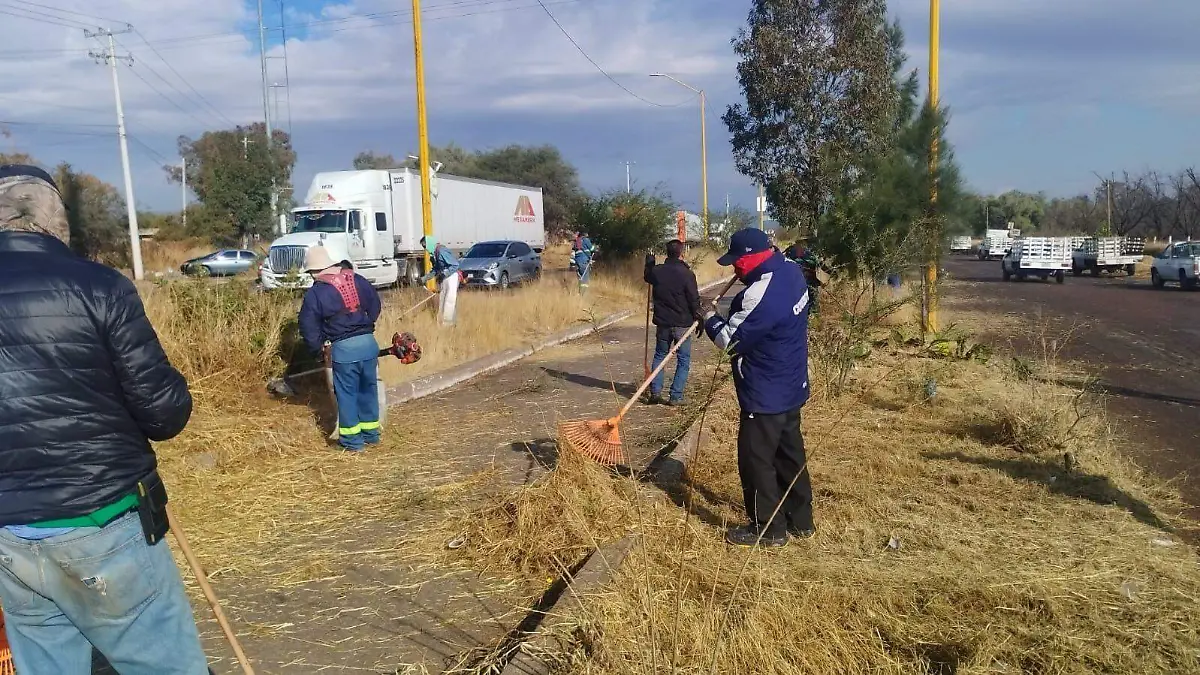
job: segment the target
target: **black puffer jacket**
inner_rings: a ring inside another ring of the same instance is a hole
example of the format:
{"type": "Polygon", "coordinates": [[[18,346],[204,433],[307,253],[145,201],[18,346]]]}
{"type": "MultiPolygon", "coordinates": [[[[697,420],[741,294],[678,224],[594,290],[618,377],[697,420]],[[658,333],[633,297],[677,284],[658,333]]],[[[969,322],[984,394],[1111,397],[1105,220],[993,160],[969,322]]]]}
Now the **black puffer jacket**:
{"type": "Polygon", "coordinates": [[[184,377],[170,365],[133,284],[117,271],[75,256],[61,241],[47,235],[22,232],[0,232],[0,526],[31,523],[86,515],[132,492],[138,480],[157,467],[149,440],[164,441],[181,432],[191,415],[192,401],[184,377]]]}

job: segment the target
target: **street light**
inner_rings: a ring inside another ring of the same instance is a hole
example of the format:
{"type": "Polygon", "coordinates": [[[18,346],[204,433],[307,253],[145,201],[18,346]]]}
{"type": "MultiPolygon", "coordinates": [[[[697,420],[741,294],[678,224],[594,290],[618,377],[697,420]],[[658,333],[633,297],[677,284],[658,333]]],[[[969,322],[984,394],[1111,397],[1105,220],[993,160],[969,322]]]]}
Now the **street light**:
{"type": "Polygon", "coordinates": [[[668,74],[662,73],[652,73],[649,77],[660,77],[668,79],[694,92],[699,95],[701,119],[702,182],[702,208],[703,236],[706,243],[709,237],[709,221],[708,200],[707,167],[706,125],[705,116],[706,100],[704,91],[687,84],[668,74]]]}

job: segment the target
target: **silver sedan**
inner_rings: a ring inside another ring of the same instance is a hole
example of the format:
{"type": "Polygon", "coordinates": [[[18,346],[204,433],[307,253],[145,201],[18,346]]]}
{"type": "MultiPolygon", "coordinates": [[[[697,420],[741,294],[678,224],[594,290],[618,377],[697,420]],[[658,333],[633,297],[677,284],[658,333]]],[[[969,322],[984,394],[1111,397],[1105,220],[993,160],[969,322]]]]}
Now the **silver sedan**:
{"type": "Polygon", "coordinates": [[[537,279],[541,273],[542,263],[540,253],[522,241],[503,240],[476,243],[463,257],[460,264],[460,269],[468,286],[506,289],[512,284],[537,279]]]}

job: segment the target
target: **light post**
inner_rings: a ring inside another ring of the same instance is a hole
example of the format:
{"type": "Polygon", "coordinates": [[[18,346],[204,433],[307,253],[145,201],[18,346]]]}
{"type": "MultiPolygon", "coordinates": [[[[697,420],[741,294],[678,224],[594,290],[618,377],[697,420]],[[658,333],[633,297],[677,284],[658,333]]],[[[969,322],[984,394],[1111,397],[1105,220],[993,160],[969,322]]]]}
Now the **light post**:
{"type": "Polygon", "coordinates": [[[701,126],[702,186],[702,209],[703,235],[706,245],[709,237],[709,219],[707,173],[706,117],[705,113],[706,105],[705,91],[687,84],[668,74],[662,73],[651,73],[650,77],[660,77],[668,79],[698,94],[700,102],[701,126]]]}

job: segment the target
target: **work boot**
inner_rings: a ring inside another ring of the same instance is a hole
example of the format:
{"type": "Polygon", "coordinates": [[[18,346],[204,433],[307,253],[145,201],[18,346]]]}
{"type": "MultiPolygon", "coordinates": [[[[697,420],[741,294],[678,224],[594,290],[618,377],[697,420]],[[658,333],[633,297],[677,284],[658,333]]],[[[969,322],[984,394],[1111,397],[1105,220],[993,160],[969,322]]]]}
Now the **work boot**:
{"type": "Polygon", "coordinates": [[[738,546],[747,547],[752,547],[757,544],[763,548],[771,548],[782,547],[788,543],[788,534],[776,535],[765,534],[760,538],[760,531],[755,525],[745,525],[727,531],[725,539],[727,543],[738,546]]]}
{"type": "Polygon", "coordinates": [[[792,537],[799,539],[808,539],[815,536],[815,527],[813,526],[804,527],[792,525],[789,525],[786,532],[792,537]]]}
{"type": "Polygon", "coordinates": [[[660,393],[649,393],[645,399],[645,405],[660,405],[665,403],[660,393]]]}
{"type": "Polygon", "coordinates": [[[666,404],[673,407],[681,407],[685,405],[684,399],[680,398],[671,398],[666,404]]]}

